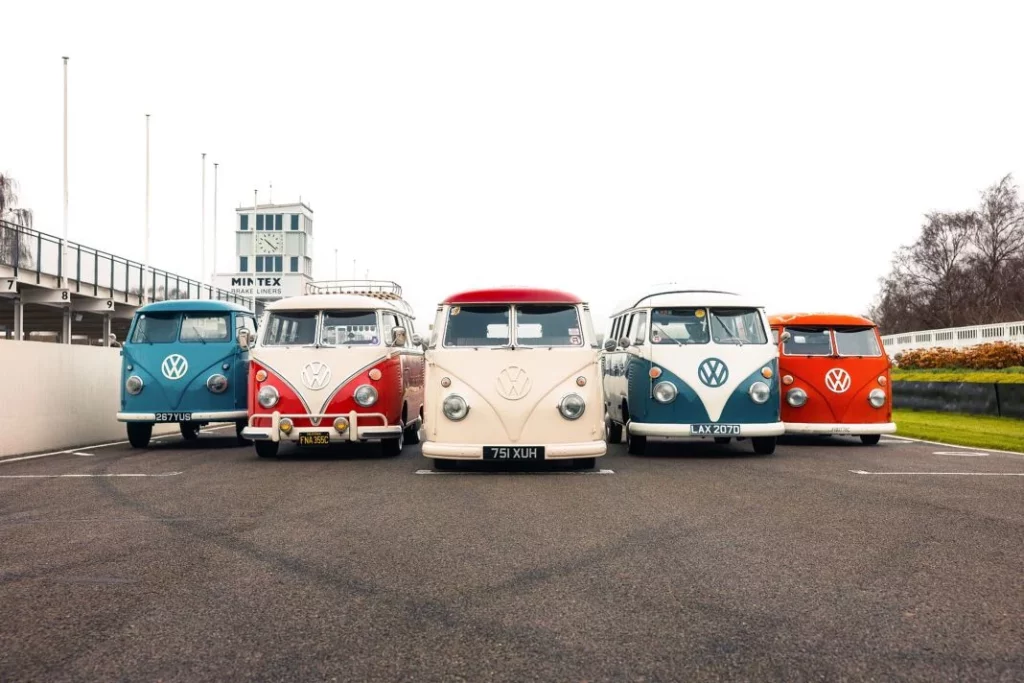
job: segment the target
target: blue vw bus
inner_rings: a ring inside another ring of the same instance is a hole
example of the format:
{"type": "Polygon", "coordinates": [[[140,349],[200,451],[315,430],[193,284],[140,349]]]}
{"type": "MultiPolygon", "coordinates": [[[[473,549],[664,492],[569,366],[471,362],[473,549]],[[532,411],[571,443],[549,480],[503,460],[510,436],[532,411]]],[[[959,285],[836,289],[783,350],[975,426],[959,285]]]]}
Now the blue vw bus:
{"type": "Polygon", "coordinates": [[[667,286],[652,289],[638,297],[621,303],[611,318],[611,328],[602,353],[602,376],[609,442],[619,443],[625,430],[629,454],[643,454],[649,437],[667,437],[673,439],[712,439],[719,444],[750,438],[755,454],[774,454],[778,435],[784,434],[778,380],[778,353],[764,309],[755,301],[730,292],[707,290],[688,290],[667,286]]]}
{"type": "Polygon", "coordinates": [[[116,419],[126,424],[129,441],[134,448],[145,448],[150,441],[154,423],[177,423],[184,439],[197,439],[200,427],[213,422],[235,423],[238,440],[244,443],[240,433],[247,423],[248,345],[239,340],[255,338],[256,324],[253,312],[236,304],[213,300],[170,300],[145,305],[137,310],[122,348],[121,407],[116,419]]]}

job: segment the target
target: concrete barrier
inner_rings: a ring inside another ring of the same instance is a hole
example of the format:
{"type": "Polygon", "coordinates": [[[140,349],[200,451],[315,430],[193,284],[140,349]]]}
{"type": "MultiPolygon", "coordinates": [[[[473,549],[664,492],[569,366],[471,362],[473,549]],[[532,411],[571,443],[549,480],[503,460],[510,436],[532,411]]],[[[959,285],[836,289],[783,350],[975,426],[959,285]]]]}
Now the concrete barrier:
{"type": "MultiPolygon", "coordinates": [[[[119,377],[121,360],[118,349],[102,347],[5,340],[0,342],[0,457],[57,450],[126,439],[125,425],[115,419],[120,399],[119,377]]],[[[154,434],[178,432],[178,425],[161,425],[154,429],[154,434]]]]}
{"type": "Polygon", "coordinates": [[[905,408],[917,410],[1024,418],[1024,385],[1016,384],[898,381],[893,381],[892,386],[894,408],[905,408]]]}

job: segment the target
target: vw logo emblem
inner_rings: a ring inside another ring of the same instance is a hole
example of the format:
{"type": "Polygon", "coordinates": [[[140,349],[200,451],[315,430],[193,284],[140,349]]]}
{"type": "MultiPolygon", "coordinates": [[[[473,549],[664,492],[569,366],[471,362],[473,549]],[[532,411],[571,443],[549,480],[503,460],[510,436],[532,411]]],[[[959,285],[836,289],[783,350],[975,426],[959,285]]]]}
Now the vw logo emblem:
{"type": "Polygon", "coordinates": [[[331,377],[331,370],[326,364],[318,361],[313,361],[304,366],[301,373],[301,381],[308,389],[316,391],[326,387],[331,377]]]}
{"type": "Polygon", "coordinates": [[[729,374],[728,368],[722,360],[715,358],[708,358],[701,363],[698,368],[698,376],[701,382],[707,386],[713,388],[720,387],[727,381],[729,374]]]}
{"type": "Polygon", "coordinates": [[[499,395],[508,400],[517,400],[523,398],[530,390],[532,383],[525,370],[516,366],[510,366],[499,373],[496,383],[496,388],[499,395]]]}
{"type": "Polygon", "coordinates": [[[188,372],[188,363],[185,357],[179,354],[171,354],[164,359],[161,364],[161,373],[169,380],[177,380],[182,378],[188,372]]]}
{"type": "Polygon", "coordinates": [[[825,376],[825,382],[828,389],[835,393],[843,393],[848,390],[851,384],[851,378],[848,372],[841,368],[833,368],[828,371],[825,376]]]}

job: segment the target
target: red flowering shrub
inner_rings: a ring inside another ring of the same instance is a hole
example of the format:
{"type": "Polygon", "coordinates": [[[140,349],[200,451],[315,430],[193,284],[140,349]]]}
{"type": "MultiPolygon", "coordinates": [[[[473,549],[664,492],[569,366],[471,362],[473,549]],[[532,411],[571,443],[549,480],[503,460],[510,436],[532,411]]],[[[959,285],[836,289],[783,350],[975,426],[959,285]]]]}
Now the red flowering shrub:
{"type": "Polygon", "coordinates": [[[927,369],[962,368],[983,370],[1000,369],[1019,366],[1024,366],[1024,345],[1001,342],[995,342],[962,348],[954,348],[940,347],[910,350],[897,354],[895,361],[900,369],[927,369]]]}

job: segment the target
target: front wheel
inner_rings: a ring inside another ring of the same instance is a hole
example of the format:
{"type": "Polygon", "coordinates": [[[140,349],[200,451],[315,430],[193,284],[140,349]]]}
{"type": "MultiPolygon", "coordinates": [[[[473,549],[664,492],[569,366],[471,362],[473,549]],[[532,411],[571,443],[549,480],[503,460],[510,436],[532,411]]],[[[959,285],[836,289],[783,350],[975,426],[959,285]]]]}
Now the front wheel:
{"type": "Polygon", "coordinates": [[[870,435],[860,435],[860,439],[863,444],[868,445],[875,445],[879,443],[880,439],[880,434],[872,434],[870,435]]]}
{"type": "Polygon", "coordinates": [[[279,449],[280,443],[271,441],[256,441],[254,444],[255,450],[258,456],[262,458],[273,458],[277,456],[279,449]]]}
{"type": "Polygon", "coordinates": [[[450,471],[456,469],[456,461],[452,459],[432,458],[432,466],[435,471],[450,471]]]}
{"type": "Polygon", "coordinates": [[[622,425],[612,420],[609,425],[608,434],[608,442],[612,444],[617,444],[621,443],[622,437],[622,425]]]}
{"type": "Polygon", "coordinates": [[[198,438],[199,430],[199,424],[194,422],[185,422],[179,424],[180,431],[182,436],[185,440],[194,440],[198,438]]]}
{"type": "Polygon", "coordinates": [[[247,445],[250,441],[244,437],[242,433],[247,425],[247,421],[238,421],[235,423],[236,431],[236,436],[237,440],[240,445],[247,445]]]}
{"type": "Polygon", "coordinates": [[[594,469],[596,466],[596,457],[591,457],[587,458],[575,458],[572,463],[573,469],[586,470],[594,469]]]}
{"type": "Polygon", "coordinates": [[[144,448],[148,446],[152,434],[153,424],[140,422],[129,422],[126,426],[129,441],[132,447],[137,448],[144,448]]]}
{"type": "Polygon", "coordinates": [[[752,443],[754,452],[759,455],[770,455],[774,453],[776,447],[777,439],[776,437],[752,437],[752,443]]]}
{"type": "Polygon", "coordinates": [[[382,439],[381,444],[382,452],[385,457],[394,457],[400,455],[400,454],[404,447],[404,430],[395,438],[382,439]]]}
{"type": "Polygon", "coordinates": [[[419,420],[415,420],[406,428],[404,434],[405,442],[409,444],[414,445],[419,443],[419,420]]]}
{"type": "Polygon", "coordinates": [[[627,425],[626,430],[627,448],[628,454],[639,455],[644,454],[646,447],[647,439],[646,435],[638,435],[631,432],[627,425]]]}

